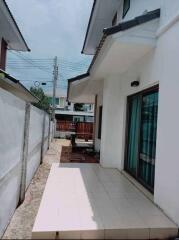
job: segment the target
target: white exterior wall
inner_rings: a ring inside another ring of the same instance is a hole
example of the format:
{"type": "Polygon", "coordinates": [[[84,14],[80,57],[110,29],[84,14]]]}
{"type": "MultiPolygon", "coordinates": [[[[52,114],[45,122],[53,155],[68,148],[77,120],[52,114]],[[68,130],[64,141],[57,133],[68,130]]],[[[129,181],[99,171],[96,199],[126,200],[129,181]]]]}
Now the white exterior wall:
{"type": "Polygon", "coordinates": [[[179,155],[178,139],[179,135],[179,110],[178,106],[179,100],[179,69],[178,65],[179,47],[178,41],[179,37],[179,22],[177,22],[172,28],[161,37],[159,41],[160,51],[161,55],[160,56],[161,67],[160,78],[159,110],[158,127],[157,153],[156,158],[155,186],[155,195],[154,193],[155,202],[173,219],[179,224],[179,155]]]}
{"type": "Polygon", "coordinates": [[[154,201],[179,225],[179,206],[178,202],[179,196],[179,150],[178,146],[179,126],[179,109],[177,104],[179,101],[179,69],[178,65],[179,47],[178,43],[179,35],[179,21],[166,32],[159,38],[156,49],[142,59],[131,68],[127,73],[122,76],[111,76],[104,80],[103,99],[103,119],[102,130],[101,153],[101,164],[105,167],[114,167],[119,169],[123,169],[124,165],[125,135],[126,119],[126,108],[127,96],[148,88],[159,83],[159,104],[158,121],[156,165],[154,195],[154,201]],[[140,79],[140,86],[135,88],[130,86],[130,82],[140,79]]]}
{"type": "Polygon", "coordinates": [[[131,0],[130,3],[130,8],[125,17],[122,20],[121,17],[122,13],[123,5],[121,5],[118,11],[119,16],[118,17],[119,20],[126,21],[141,15],[147,10],[147,11],[151,11],[156,9],[159,8],[161,9],[161,15],[160,22],[161,26],[165,24],[173,17],[178,13],[179,9],[179,1],[177,0],[135,0],[131,0]]]}
{"type": "MultiPolygon", "coordinates": [[[[24,134],[25,112],[25,107],[26,103],[22,100],[18,98],[10,93],[0,88],[0,206],[0,237],[1,237],[17,206],[19,202],[20,184],[21,180],[22,168],[22,157],[24,134]]],[[[28,186],[31,180],[39,166],[41,153],[42,133],[42,129],[44,112],[40,110],[35,107],[31,106],[30,121],[29,137],[28,152],[27,173],[26,180],[26,187],[28,186]]],[[[44,154],[47,149],[48,143],[48,137],[49,117],[46,113],[45,137],[44,154]]]]}
{"type": "Polygon", "coordinates": [[[98,153],[100,151],[101,139],[98,138],[99,121],[99,107],[103,105],[103,92],[101,88],[101,91],[98,92],[97,97],[97,102],[96,111],[95,115],[96,113],[95,122],[95,149],[98,153]]]}
{"type": "Polygon", "coordinates": [[[115,76],[111,76],[104,80],[103,99],[103,114],[101,152],[101,164],[105,167],[114,167],[119,169],[123,169],[125,142],[126,112],[127,96],[145,89],[158,84],[159,78],[157,72],[159,69],[156,62],[153,66],[152,63],[155,56],[155,52],[151,52],[151,53],[141,59],[126,73],[122,75],[115,76]],[[131,82],[140,79],[140,87],[130,87],[131,82]],[[155,73],[155,76],[152,75],[155,73]]]}

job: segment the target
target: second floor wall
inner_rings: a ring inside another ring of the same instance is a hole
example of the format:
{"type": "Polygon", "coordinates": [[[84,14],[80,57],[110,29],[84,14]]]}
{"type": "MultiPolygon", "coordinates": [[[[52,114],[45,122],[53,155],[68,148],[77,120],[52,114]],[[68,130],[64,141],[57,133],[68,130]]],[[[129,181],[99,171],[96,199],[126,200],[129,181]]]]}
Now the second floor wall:
{"type": "Polygon", "coordinates": [[[133,19],[138,16],[140,16],[146,13],[157,9],[161,9],[161,14],[159,24],[160,29],[163,27],[175,17],[179,14],[179,0],[111,0],[111,5],[107,5],[105,0],[95,0],[94,3],[93,8],[89,22],[83,48],[83,53],[91,55],[94,55],[98,46],[103,35],[103,29],[119,24],[121,22],[127,21],[133,19]]]}
{"type": "Polygon", "coordinates": [[[161,27],[167,23],[170,19],[178,14],[179,14],[179,1],[177,0],[122,0],[121,4],[118,10],[117,9],[118,17],[118,23],[121,21],[126,21],[134,18],[145,13],[159,8],[161,9],[160,26],[161,27]],[[128,9],[126,14],[123,17],[124,9],[124,4],[128,5],[128,3],[125,2],[129,2],[129,9],[128,9]]]}

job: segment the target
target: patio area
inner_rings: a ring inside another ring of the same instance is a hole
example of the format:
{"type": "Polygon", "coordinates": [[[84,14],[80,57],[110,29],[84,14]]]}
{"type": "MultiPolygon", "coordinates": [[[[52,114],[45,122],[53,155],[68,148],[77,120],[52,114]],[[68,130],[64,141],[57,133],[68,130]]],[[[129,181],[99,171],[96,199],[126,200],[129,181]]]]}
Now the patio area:
{"type": "Polygon", "coordinates": [[[60,165],[55,163],[52,166],[35,223],[33,228],[32,237],[35,239],[84,239],[164,239],[176,237],[178,232],[177,226],[159,209],[147,198],[122,174],[118,170],[112,169],[104,169],[98,164],[66,163],[60,165]]]}

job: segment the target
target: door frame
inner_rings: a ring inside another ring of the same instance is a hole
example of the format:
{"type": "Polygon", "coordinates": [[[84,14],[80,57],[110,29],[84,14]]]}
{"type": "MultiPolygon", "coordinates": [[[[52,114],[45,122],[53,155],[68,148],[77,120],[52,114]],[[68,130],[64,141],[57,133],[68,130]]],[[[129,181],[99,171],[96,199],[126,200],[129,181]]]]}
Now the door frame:
{"type": "MultiPolygon", "coordinates": [[[[138,177],[139,175],[139,157],[140,151],[139,153],[140,148],[138,146],[138,151],[137,156],[138,154],[138,159],[136,171],[136,174],[134,174],[127,168],[128,164],[128,152],[129,140],[129,136],[130,112],[130,101],[132,97],[140,95],[140,99],[141,98],[149,93],[152,93],[158,91],[159,93],[159,84],[155,85],[146,89],[142,90],[138,92],[127,96],[126,113],[126,118],[125,135],[125,143],[124,160],[124,170],[128,173],[141,184],[148,190],[152,193],[154,193],[154,189],[147,185],[143,180],[138,177]]],[[[140,114],[140,123],[139,132],[138,136],[139,136],[138,142],[140,143],[141,131],[141,111],[140,114]]]]}

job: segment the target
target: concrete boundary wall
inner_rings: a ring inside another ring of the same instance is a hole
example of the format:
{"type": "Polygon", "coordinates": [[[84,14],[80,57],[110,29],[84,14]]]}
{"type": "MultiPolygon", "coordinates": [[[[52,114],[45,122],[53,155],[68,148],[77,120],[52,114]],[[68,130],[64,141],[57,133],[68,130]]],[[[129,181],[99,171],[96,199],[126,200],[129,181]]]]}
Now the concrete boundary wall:
{"type": "Polygon", "coordinates": [[[50,121],[49,115],[43,111],[38,109],[30,104],[30,112],[28,115],[29,119],[27,119],[27,103],[19,98],[16,97],[10,93],[0,88],[0,207],[0,237],[2,236],[18,204],[23,201],[23,196],[25,196],[24,190],[28,187],[32,179],[40,164],[40,162],[48,148],[50,142],[53,138],[53,125],[50,121]],[[27,127],[29,127],[29,131],[27,131],[27,127]]]}

